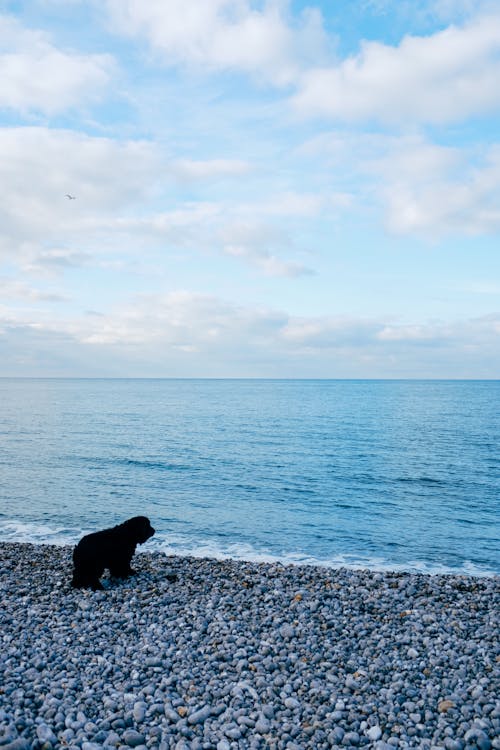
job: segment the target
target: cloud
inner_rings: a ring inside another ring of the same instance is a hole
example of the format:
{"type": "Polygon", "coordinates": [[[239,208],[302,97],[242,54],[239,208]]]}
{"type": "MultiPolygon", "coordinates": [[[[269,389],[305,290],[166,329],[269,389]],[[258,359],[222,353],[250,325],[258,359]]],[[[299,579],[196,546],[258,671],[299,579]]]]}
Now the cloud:
{"type": "Polygon", "coordinates": [[[239,177],[248,173],[251,169],[251,165],[247,162],[242,160],[228,159],[194,160],[182,159],[174,162],[173,167],[174,172],[179,178],[187,180],[210,180],[227,177],[239,177]]]}
{"type": "Polygon", "coordinates": [[[271,216],[313,218],[325,213],[329,215],[347,208],[351,205],[352,197],[349,193],[325,191],[323,194],[288,191],[286,192],[279,192],[262,202],[255,203],[243,208],[242,212],[271,216]]]}
{"type": "Polygon", "coordinates": [[[386,222],[390,231],[399,234],[423,234],[433,238],[448,234],[469,236],[492,234],[500,231],[500,145],[489,148],[479,156],[471,151],[434,146],[420,139],[404,139],[377,165],[384,180],[383,195],[387,208],[386,222]]]}
{"type": "Polygon", "coordinates": [[[45,32],[37,30],[25,29],[13,18],[5,15],[0,17],[0,108],[10,109],[25,114],[32,111],[53,115],[74,107],[81,107],[88,103],[98,100],[110,82],[115,68],[114,59],[108,54],[93,54],[85,55],[70,51],[62,51],[54,46],[45,32]]]}
{"type": "Polygon", "coordinates": [[[324,116],[348,122],[372,120],[395,124],[418,123],[448,123],[496,111],[500,106],[500,17],[498,13],[477,18],[461,27],[452,26],[428,36],[405,36],[397,47],[375,42],[363,42],[359,53],[334,66],[313,69],[304,72],[299,81],[297,93],[292,98],[293,106],[304,116],[324,116]]]}
{"type": "Polygon", "coordinates": [[[281,193],[251,202],[241,202],[235,190],[216,201],[202,200],[208,186],[220,179],[238,180],[252,169],[249,162],[231,159],[168,160],[156,144],[146,141],[121,141],[64,130],[39,127],[0,128],[0,222],[3,230],[0,239],[0,256],[35,274],[52,274],[83,266],[100,265],[115,254],[124,262],[140,258],[149,250],[166,252],[186,248],[202,254],[225,254],[249,264],[268,276],[294,277],[310,273],[310,269],[288,256],[297,252],[288,232],[281,227],[284,217],[293,217],[295,221],[306,220],[345,201],[345,197],[332,194],[322,197],[307,194],[281,193]],[[192,191],[199,190],[199,199],[181,201],[169,210],[160,210],[167,190],[174,187],[182,175],[192,191]],[[68,201],[65,193],[75,194],[76,200],[68,201]]]}
{"type": "Polygon", "coordinates": [[[15,278],[4,277],[0,277],[0,297],[5,300],[10,299],[26,301],[59,302],[68,299],[64,296],[57,292],[38,289],[27,284],[15,278]]]}
{"type": "Polygon", "coordinates": [[[301,264],[281,259],[267,250],[243,245],[225,245],[224,252],[228,255],[245,261],[261,270],[266,276],[277,277],[286,277],[291,278],[315,273],[312,270],[301,264]]]}
{"type": "MultiPolygon", "coordinates": [[[[382,319],[339,316],[294,316],[282,310],[242,305],[210,295],[183,290],[162,293],[137,295],[125,303],[106,311],[97,311],[78,317],[53,317],[49,310],[39,318],[33,318],[30,310],[1,310],[4,325],[28,328],[72,338],[82,344],[129,347],[132,353],[159,347],[166,359],[170,348],[191,352],[197,351],[214,352],[223,349],[228,356],[242,346],[255,354],[257,349],[273,359],[277,352],[292,355],[321,355],[329,351],[365,351],[382,354],[403,353],[410,347],[429,347],[429,351],[436,347],[480,347],[485,344],[498,345],[500,338],[500,313],[465,320],[406,323],[388,322],[382,319]]],[[[3,278],[0,282],[8,287],[11,280],[3,278]]]]}
{"type": "Polygon", "coordinates": [[[209,295],[180,290],[163,294],[139,296],[111,310],[64,319],[49,312],[41,315],[28,309],[14,310],[0,309],[0,333],[3,353],[2,374],[76,374],[111,375],[125,371],[134,375],[223,376],[341,377],[495,377],[500,365],[500,313],[465,320],[398,323],[375,319],[337,316],[297,317],[277,309],[244,306],[209,295]]]}
{"type": "Polygon", "coordinates": [[[382,327],[382,330],[378,331],[376,336],[379,341],[388,342],[403,342],[407,344],[415,344],[419,345],[424,344],[429,345],[441,343],[448,341],[452,337],[453,333],[451,326],[437,325],[404,325],[396,326],[391,325],[382,327]]]}
{"type": "Polygon", "coordinates": [[[421,25],[438,21],[443,22],[456,22],[468,17],[494,10],[496,0],[418,0],[418,3],[413,0],[363,0],[363,9],[377,15],[389,16],[393,19],[398,17],[403,19],[408,23],[421,25]]]}
{"type": "Polygon", "coordinates": [[[500,144],[449,146],[433,143],[421,135],[398,135],[333,131],[311,139],[301,146],[300,153],[318,163],[318,168],[333,174],[340,174],[350,190],[344,193],[346,206],[356,210],[371,211],[392,235],[415,235],[436,240],[448,236],[464,236],[495,235],[500,228],[500,144]]]}
{"type": "Polygon", "coordinates": [[[319,350],[341,348],[345,346],[353,347],[364,346],[373,342],[380,328],[380,324],[374,321],[354,319],[342,317],[325,316],[320,318],[292,318],[282,332],[284,340],[290,344],[305,350],[319,350]]]}
{"type": "Polygon", "coordinates": [[[146,3],[141,0],[106,0],[114,29],[128,35],[145,37],[167,64],[180,64],[215,70],[234,70],[257,75],[278,85],[289,84],[297,74],[302,61],[320,57],[325,44],[321,15],[317,9],[307,8],[293,25],[287,11],[288,3],[278,0],[267,1],[260,10],[249,0],[171,0],[167,3],[160,0],[151,0],[146,3]]]}
{"type": "Polygon", "coordinates": [[[155,148],[147,142],[118,142],[105,138],[93,138],[76,132],[38,127],[0,128],[0,223],[2,227],[0,242],[0,256],[19,262],[32,261],[59,264],[70,260],[69,248],[75,261],[83,251],[81,244],[87,240],[85,232],[94,219],[125,208],[149,195],[153,178],[162,167],[155,148]],[[68,191],[78,197],[71,202],[64,196],[68,191]]]}
{"type": "Polygon", "coordinates": [[[241,259],[263,271],[265,275],[277,277],[295,277],[310,274],[314,272],[302,264],[280,258],[277,252],[285,252],[293,248],[293,244],[287,232],[276,226],[254,220],[253,222],[243,221],[228,223],[220,230],[219,234],[224,253],[229,256],[241,259]]]}
{"type": "Polygon", "coordinates": [[[32,273],[41,274],[56,274],[71,269],[80,268],[89,264],[92,260],[91,254],[64,248],[54,248],[36,253],[23,264],[23,269],[32,273]]]}
{"type": "Polygon", "coordinates": [[[54,331],[61,328],[84,344],[113,345],[125,346],[144,350],[161,345],[164,355],[168,357],[168,350],[191,352],[232,347],[239,336],[243,335],[247,341],[254,341],[262,336],[267,337],[283,323],[283,314],[271,311],[246,309],[209,295],[179,290],[162,294],[137,296],[130,305],[126,305],[111,312],[70,321],[62,325],[54,322],[46,327],[54,331]]]}
{"type": "Polygon", "coordinates": [[[420,347],[448,347],[460,345],[469,350],[480,350],[486,345],[497,346],[500,342],[500,314],[493,313],[489,315],[463,321],[443,322],[439,321],[430,323],[409,325],[405,324],[397,325],[387,325],[377,332],[376,337],[380,342],[393,344],[397,346],[401,344],[420,347]]]}

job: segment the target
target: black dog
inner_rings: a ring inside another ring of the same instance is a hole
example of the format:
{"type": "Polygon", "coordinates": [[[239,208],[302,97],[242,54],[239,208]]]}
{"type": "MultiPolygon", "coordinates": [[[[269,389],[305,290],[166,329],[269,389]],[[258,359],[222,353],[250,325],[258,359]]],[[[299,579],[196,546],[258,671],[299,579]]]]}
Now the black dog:
{"type": "Polygon", "coordinates": [[[113,577],[125,578],[135,573],[130,566],[137,544],[142,544],[154,534],[155,530],[151,525],[149,519],[144,516],[136,516],[115,527],[90,534],[83,537],[74,549],[73,554],[74,570],[71,585],[77,588],[90,588],[94,590],[104,589],[99,579],[106,567],[113,577]]]}

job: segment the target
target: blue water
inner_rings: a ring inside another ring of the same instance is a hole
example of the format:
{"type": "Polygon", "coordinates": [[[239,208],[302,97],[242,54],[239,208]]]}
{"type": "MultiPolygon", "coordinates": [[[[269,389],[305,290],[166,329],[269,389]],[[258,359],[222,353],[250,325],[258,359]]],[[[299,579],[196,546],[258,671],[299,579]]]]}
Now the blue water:
{"type": "Polygon", "coordinates": [[[112,525],[133,515],[148,514],[158,533],[143,549],[159,547],[170,553],[367,567],[381,569],[500,574],[498,527],[500,496],[500,381],[164,380],[0,379],[0,540],[74,543],[82,533],[112,525]]]}

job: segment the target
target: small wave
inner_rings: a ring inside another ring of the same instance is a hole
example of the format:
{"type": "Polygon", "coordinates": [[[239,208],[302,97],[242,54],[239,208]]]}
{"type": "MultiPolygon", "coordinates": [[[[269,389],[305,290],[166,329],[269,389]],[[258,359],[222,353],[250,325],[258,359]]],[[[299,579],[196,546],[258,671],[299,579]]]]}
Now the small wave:
{"type": "Polygon", "coordinates": [[[440,479],[426,476],[417,476],[415,477],[399,477],[394,481],[401,483],[406,483],[428,485],[442,485],[447,483],[447,480],[440,479]]]}
{"type": "Polygon", "coordinates": [[[465,575],[477,577],[492,577],[498,574],[493,570],[479,566],[470,561],[465,561],[461,567],[453,567],[440,564],[416,560],[405,563],[393,563],[381,557],[341,554],[325,558],[319,558],[303,552],[284,552],[279,554],[266,550],[259,550],[246,543],[230,543],[223,545],[214,539],[195,540],[182,536],[170,536],[162,538],[161,534],[154,540],[154,545],[167,555],[224,560],[230,559],[250,562],[292,565],[309,565],[334,569],[346,568],[354,570],[362,570],[367,569],[379,572],[404,572],[428,574],[442,574],[465,575]]]}
{"type": "Polygon", "coordinates": [[[196,470],[196,467],[192,467],[184,464],[168,462],[134,459],[129,458],[125,459],[116,459],[112,462],[140,468],[165,470],[168,471],[185,471],[189,470],[192,471],[196,470]]]}
{"type": "Polygon", "coordinates": [[[60,546],[71,544],[75,544],[82,536],[82,531],[79,529],[63,527],[51,527],[44,524],[24,522],[15,520],[0,521],[0,541],[40,544],[52,544],[60,546]]]}
{"type": "Polygon", "coordinates": [[[82,463],[89,463],[95,468],[101,468],[104,466],[126,466],[136,468],[170,471],[188,471],[193,472],[197,471],[197,467],[181,463],[129,458],[125,457],[115,457],[105,458],[107,457],[80,456],[77,460],[82,463]]]}
{"type": "MultiPolygon", "coordinates": [[[[333,569],[347,568],[354,570],[367,570],[385,572],[404,572],[428,574],[443,574],[464,575],[476,577],[494,577],[498,572],[466,560],[460,568],[419,560],[413,560],[403,563],[393,563],[380,556],[367,556],[352,554],[340,554],[322,558],[303,552],[285,551],[278,553],[263,549],[258,549],[248,543],[240,542],[229,542],[225,543],[212,539],[196,539],[183,535],[164,534],[160,531],[147,544],[143,551],[155,549],[169,555],[222,560],[233,560],[251,562],[290,565],[308,565],[333,569]]],[[[12,520],[4,520],[0,519],[0,542],[11,542],[41,544],[73,545],[85,534],[97,530],[92,528],[81,529],[12,520]]]]}

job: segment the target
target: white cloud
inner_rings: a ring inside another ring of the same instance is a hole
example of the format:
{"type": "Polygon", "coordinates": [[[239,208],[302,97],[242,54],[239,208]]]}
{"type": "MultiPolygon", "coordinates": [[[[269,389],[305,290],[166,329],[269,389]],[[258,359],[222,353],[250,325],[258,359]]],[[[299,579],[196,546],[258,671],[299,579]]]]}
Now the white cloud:
{"type": "Polygon", "coordinates": [[[0,223],[2,227],[0,242],[0,255],[18,261],[31,260],[45,252],[45,260],[57,262],[62,256],[57,249],[63,243],[64,254],[68,252],[68,243],[85,241],[84,229],[87,223],[127,206],[149,194],[153,177],[161,167],[155,147],[146,142],[118,142],[104,138],[94,138],[70,131],[33,127],[0,129],[0,223]],[[69,200],[64,196],[68,192],[76,196],[76,200],[69,200]],[[46,255],[51,246],[52,255],[46,255]]]}
{"type": "Polygon", "coordinates": [[[54,248],[48,250],[42,249],[39,251],[34,251],[30,258],[25,261],[22,265],[24,270],[39,275],[53,275],[71,269],[79,268],[89,264],[93,260],[90,254],[69,249],[59,248],[54,248]]]}
{"type": "Polygon", "coordinates": [[[134,299],[132,303],[99,316],[89,316],[61,324],[54,321],[46,326],[50,331],[63,330],[83,343],[89,344],[131,346],[144,350],[161,345],[164,355],[168,357],[168,349],[190,352],[231,347],[240,335],[244,336],[247,342],[269,336],[282,325],[284,315],[271,311],[246,309],[208,295],[179,290],[161,295],[143,295],[134,299]]]}
{"type": "Polygon", "coordinates": [[[437,326],[425,325],[404,325],[396,326],[390,325],[385,327],[377,333],[377,339],[384,342],[402,342],[414,344],[430,344],[440,342],[444,342],[452,336],[452,331],[451,327],[441,325],[437,326]]]}
{"type": "Polygon", "coordinates": [[[500,345],[500,314],[491,314],[479,318],[445,323],[440,321],[429,323],[409,325],[405,324],[397,325],[390,324],[383,327],[376,335],[377,340],[385,343],[436,347],[447,347],[459,345],[471,350],[479,350],[485,345],[496,346],[500,345]]]}
{"type": "Polygon", "coordinates": [[[476,15],[480,12],[494,11],[496,0],[363,0],[363,8],[375,14],[388,16],[392,19],[401,18],[408,23],[421,25],[441,21],[454,23],[468,17],[476,15]]]}
{"type": "MultiPolygon", "coordinates": [[[[210,350],[233,345],[236,340],[244,341],[248,347],[264,344],[270,357],[277,349],[297,354],[309,352],[377,347],[386,352],[401,351],[401,345],[461,345],[481,344],[487,340],[499,342],[500,336],[500,313],[473,319],[447,322],[433,321],[421,323],[389,323],[376,319],[339,316],[297,317],[280,310],[244,306],[206,294],[179,290],[160,294],[143,294],[112,310],[66,320],[51,317],[48,311],[42,320],[31,319],[29,311],[11,313],[10,324],[22,325],[72,336],[82,343],[128,346],[146,349],[152,345],[197,350],[210,350]]],[[[5,308],[3,313],[4,320],[9,317],[5,308]]]]}
{"type": "Polygon", "coordinates": [[[277,277],[285,277],[292,278],[313,273],[312,270],[301,264],[281,259],[267,250],[243,245],[225,245],[224,252],[228,255],[245,261],[261,270],[266,276],[277,277]]]}
{"type": "Polygon", "coordinates": [[[340,174],[350,188],[346,194],[346,206],[353,205],[356,210],[372,210],[381,220],[390,233],[397,235],[411,234],[435,239],[450,235],[495,235],[500,228],[500,143],[485,147],[479,143],[452,147],[431,142],[421,135],[406,135],[400,136],[374,133],[332,132],[311,139],[301,147],[300,152],[310,158],[322,162],[318,168],[335,175],[340,174]]]}
{"type": "Polygon", "coordinates": [[[251,165],[247,162],[242,160],[228,159],[194,160],[182,159],[173,163],[172,167],[175,173],[179,178],[187,180],[204,180],[228,177],[238,177],[248,173],[251,169],[251,165]]]}
{"type": "Polygon", "coordinates": [[[288,191],[283,193],[278,193],[269,198],[265,202],[252,204],[247,207],[242,207],[244,212],[262,215],[313,218],[325,213],[332,214],[350,206],[353,197],[347,192],[339,192],[309,193],[288,191]]]}
{"type": "Polygon", "coordinates": [[[331,316],[325,316],[320,318],[298,318],[292,319],[283,330],[283,339],[289,343],[305,350],[319,350],[341,348],[346,346],[355,347],[372,343],[381,324],[373,321],[331,316]]]}
{"type": "Polygon", "coordinates": [[[51,43],[48,35],[42,31],[25,29],[13,18],[6,16],[0,16],[0,107],[14,110],[24,114],[33,111],[53,115],[73,107],[78,107],[97,100],[109,83],[115,67],[113,58],[107,54],[93,54],[85,55],[58,49],[51,43]]]}
{"type": "MultiPolygon", "coordinates": [[[[452,21],[458,17],[466,16],[470,16],[478,13],[481,9],[486,12],[495,8],[495,0],[428,0],[424,4],[424,10],[427,14],[446,21],[450,20],[452,21]]],[[[414,3],[406,2],[407,6],[411,7],[414,3]]]]}
{"type": "Polygon", "coordinates": [[[290,215],[307,218],[341,200],[339,196],[329,195],[324,199],[309,195],[282,194],[252,203],[242,203],[232,194],[218,201],[186,200],[166,211],[161,211],[162,195],[182,177],[192,188],[201,185],[202,189],[219,179],[238,179],[252,169],[249,162],[227,159],[169,161],[155,144],[145,141],[118,142],[108,138],[97,138],[70,131],[33,127],[0,129],[0,220],[3,230],[0,239],[0,254],[30,273],[53,274],[81,266],[100,266],[116,253],[122,260],[141,257],[148,249],[188,248],[201,254],[224,254],[236,257],[269,276],[295,277],[310,272],[305,266],[286,256],[296,251],[287,233],[273,224],[273,219],[290,215]],[[68,200],[66,192],[76,196],[76,200],[68,200]]]}
{"type": "Polygon", "coordinates": [[[388,123],[447,123],[495,111],[500,107],[500,16],[497,14],[476,19],[460,28],[452,26],[429,36],[406,36],[397,47],[377,42],[363,42],[360,52],[336,66],[318,68],[304,72],[300,79],[298,91],[292,100],[297,110],[307,116],[322,115],[345,121],[377,120],[388,123]]]}
{"type": "Polygon", "coordinates": [[[280,228],[266,223],[261,223],[258,219],[251,222],[229,222],[219,230],[219,234],[224,252],[228,255],[245,261],[261,270],[266,276],[285,277],[294,277],[311,274],[312,270],[299,263],[283,259],[276,253],[286,252],[293,248],[293,244],[288,234],[280,228]]]}
{"type": "Polygon", "coordinates": [[[424,234],[434,238],[444,234],[467,235],[494,234],[500,230],[500,146],[490,147],[478,162],[477,155],[470,152],[431,145],[420,139],[402,139],[386,157],[378,163],[385,185],[382,192],[387,206],[387,225],[391,232],[424,234]]]}
{"type": "Polygon", "coordinates": [[[65,300],[67,298],[58,292],[34,287],[29,285],[22,281],[14,278],[4,277],[0,277],[0,298],[5,300],[10,299],[26,301],[57,302],[65,300]]]}
{"type": "Polygon", "coordinates": [[[125,371],[136,375],[223,376],[348,377],[494,377],[500,363],[500,314],[449,322],[388,323],[379,319],[327,316],[298,318],[276,309],[242,306],[213,296],[184,291],[162,294],[141,296],[109,311],[63,319],[47,311],[0,309],[0,333],[4,355],[2,373],[58,374],[67,371],[106,375],[125,371]]]}
{"type": "Polygon", "coordinates": [[[144,36],[167,63],[193,65],[214,70],[236,70],[258,75],[279,85],[290,83],[297,74],[302,62],[313,56],[317,59],[321,56],[325,41],[321,16],[318,10],[309,8],[301,15],[299,22],[293,26],[287,12],[288,3],[281,0],[273,0],[264,4],[259,10],[251,0],[161,0],[106,0],[114,27],[122,33],[144,36]]]}

